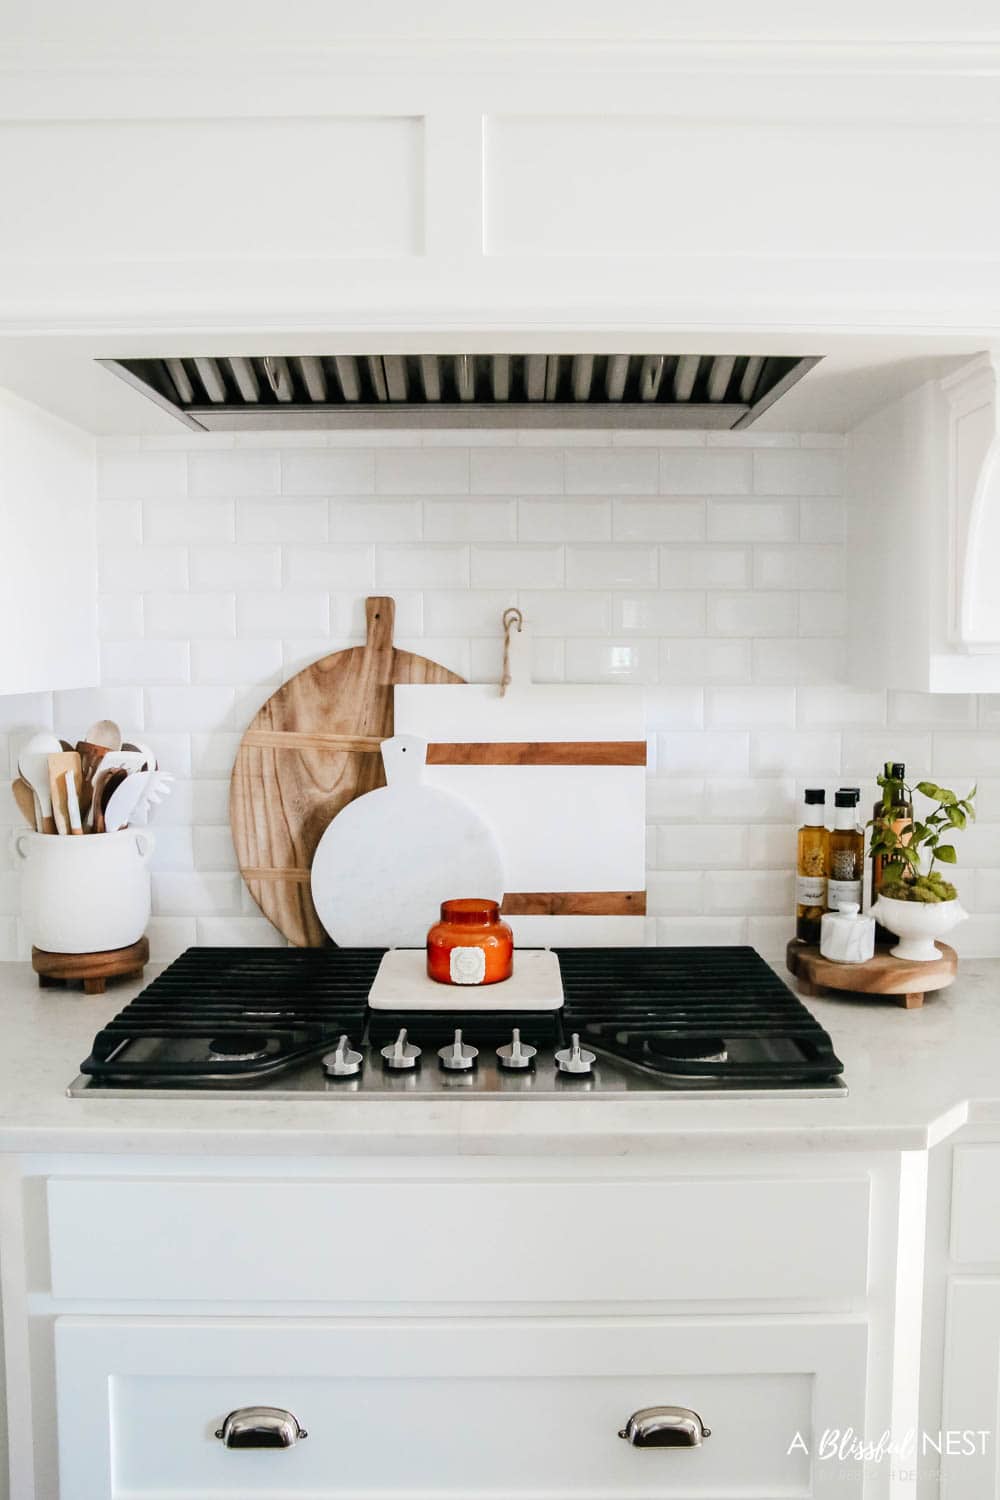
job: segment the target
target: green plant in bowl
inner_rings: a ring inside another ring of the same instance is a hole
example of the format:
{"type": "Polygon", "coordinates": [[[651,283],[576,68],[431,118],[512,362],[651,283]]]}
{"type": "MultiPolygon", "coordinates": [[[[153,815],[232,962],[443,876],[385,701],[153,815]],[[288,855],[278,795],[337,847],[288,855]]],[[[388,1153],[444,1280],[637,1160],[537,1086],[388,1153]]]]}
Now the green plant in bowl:
{"type": "Polygon", "coordinates": [[[974,786],[965,798],[930,781],[920,781],[913,789],[900,779],[879,775],[878,783],[882,791],[882,817],[877,816],[867,825],[871,829],[870,850],[873,858],[881,858],[883,862],[880,895],[886,899],[934,905],[957,899],[956,887],[935,867],[938,862],[947,865],[957,864],[957,851],[949,838],[975,820],[974,798],[978,789],[974,786]],[[901,792],[911,802],[915,790],[932,803],[930,811],[901,828],[892,826],[894,794],[898,800],[901,792]]]}

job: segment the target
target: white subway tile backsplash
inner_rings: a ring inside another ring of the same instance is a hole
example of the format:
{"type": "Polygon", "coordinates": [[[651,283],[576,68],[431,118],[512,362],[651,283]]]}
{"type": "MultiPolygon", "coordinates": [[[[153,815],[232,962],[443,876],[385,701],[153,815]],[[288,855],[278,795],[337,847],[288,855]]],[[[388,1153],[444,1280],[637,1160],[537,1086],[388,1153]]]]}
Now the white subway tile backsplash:
{"type": "Polygon", "coordinates": [[[745,637],[784,636],[795,630],[798,617],[798,598],[792,593],[750,591],[743,593],[714,593],[709,595],[708,606],[709,631],[714,634],[745,637]]]}
{"type": "Polygon", "coordinates": [[[232,543],[235,539],[235,503],[231,500],[200,499],[184,501],[161,499],[144,501],[142,509],[142,538],[146,545],[212,543],[232,543]]]}
{"type": "MultiPolygon", "coordinates": [[[[183,725],[188,732],[201,731],[215,731],[227,728],[234,704],[234,688],[225,686],[150,686],[143,691],[145,728],[150,731],[164,729],[171,730],[183,725]]],[[[172,812],[176,805],[172,798],[168,800],[172,812]]],[[[174,789],[174,796],[182,785],[178,783],[174,789]]],[[[162,816],[163,807],[158,810],[158,817],[162,816]]]]}
{"type": "Polygon", "coordinates": [[[471,450],[469,491],[474,495],[538,495],[560,493],[564,488],[564,453],[560,450],[536,448],[482,448],[471,450]]]}
{"type": "Polygon", "coordinates": [[[802,686],[797,691],[798,726],[805,729],[830,727],[835,728],[882,726],[886,721],[886,693],[882,690],[859,690],[844,686],[832,687],[802,686]]]}
{"type": "Polygon", "coordinates": [[[197,942],[202,945],[239,948],[255,946],[276,947],[286,946],[284,938],[261,914],[240,916],[221,916],[199,917],[196,922],[197,942]]]}
{"type": "Polygon", "coordinates": [[[518,534],[517,501],[507,498],[465,497],[453,500],[429,500],[424,503],[424,537],[429,542],[514,542],[518,534]]]}
{"type": "Polygon", "coordinates": [[[656,943],[660,946],[741,946],[747,942],[747,919],[743,917],[705,916],[670,916],[656,918],[656,943]]]}
{"type": "Polygon", "coordinates": [[[658,575],[658,557],[655,549],[639,546],[625,546],[571,545],[566,548],[566,583],[569,588],[656,588],[658,575]]]}
{"type": "Polygon", "coordinates": [[[820,449],[792,451],[760,449],[753,454],[754,491],[758,494],[809,496],[839,495],[842,487],[842,456],[839,452],[820,449]]]}
{"type": "Polygon", "coordinates": [[[684,636],[699,637],[704,636],[706,619],[706,595],[702,592],[673,591],[667,592],[615,593],[613,602],[612,629],[622,633],[680,637],[684,636]]]}
{"type": "Polygon", "coordinates": [[[280,642],[272,640],[239,639],[227,641],[197,640],[191,642],[190,680],[195,684],[226,684],[239,685],[253,683],[276,685],[281,681],[283,664],[280,642]]]}
{"type": "Polygon", "coordinates": [[[183,639],[152,640],[133,637],[124,641],[105,640],[100,647],[102,683],[109,686],[119,685],[180,684],[190,681],[190,663],[191,649],[188,641],[183,639]]]}
{"type": "Polygon", "coordinates": [[[569,449],[565,456],[565,485],[567,492],[572,494],[625,495],[656,494],[659,486],[659,455],[656,449],[609,449],[596,451],[589,449],[569,449]]]}
{"type": "Polygon", "coordinates": [[[190,453],[188,459],[188,490],[191,495],[227,497],[276,495],[280,493],[281,474],[279,453],[269,451],[234,451],[200,451],[190,453]]]}
{"type": "Polygon", "coordinates": [[[329,506],[326,500],[239,500],[236,505],[236,536],[239,543],[280,543],[284,544],[326,542],[329,535],[329,506]]]}
{"type": "MultiPolygon", "coordinates": [[[[606,634],[611,630],[611,596],[608,592],[557,590],[524,590],[518,592],[517,605],[522,611],[527,627],[534,636],[564,636],[606,634]]],[[[493,630],[498,616],[494,616],[493,630]]]]}
{"type": "Polygon", "coordinates": [[[375,487],[378,494],[411,496],[469,494],[469,451],[464,449],[379,448],[376,452],[375,487]]]}
{"type": "Polygon", "coordinates": [[[184,547],[116,546],[99,549],[99,585],[103,595],[140,593],[153,589],[185,589],[188,584],[188,553],[184,547]]]}
{"type": "Polygon", "coordinates": [[[352,589],[363,595],[372,592],[375,574],[375,547],[350,544],[332,544],[328,546],[293,546],[285,549],[285,582],[290,589],[336,590],[352,589]]]}
{"type": "Polygon", "coordinates": [[[739,915],[749,910],[755,914],[785,914],[787,921],[794,908],[794,876],[792,871],[754,870],[707,872],[704,877],[704,891],[706,912],[739,915]]]}
{"type": "Polygon", "coordinates": [[[204,590],[278,589],[281,585],[281,550],[276,546],[231,546],[198,546],[191,549],[189,565],[191,590],[204,590]]]}
{"type": "Polygon", "coordinates": [[[281,492],[289,496],[362,495],[373,491],[375,486],[375,454],[373,450],[355,449],[290,449],[281,453],[281,492]]]}
{"type": "Polygon", "coordinates": [[[417,498],[383,499],[372,496],[360,499],[334,498],[329,503],[329,539],[335,543],[356,542],[410,542],[422,540],[424,517],[423,503],[417,498]]]}
{"type": "Polygon", "coordinates": [[[752,739],[752,762],[754,773],[766,776],[799,775],[820,782],[827,776],[836,776],[841,768],[841,738],[839,734],[819,732],[767,731],[754,732],[752,739]]]}
{"type": "MultiPolygon", "coordinates": [[[[1000,698],[856,690],[845,686],[844,501],[841,495],[842,440],[835,434],[592,431],[312,433],[171,436],[100,444],[101,626],[104,689],[0,701],[0,765],[9,765],[19,733],[54,720],[70,736],[107,715],[150,742],[178,781],[158,812],[157,911],[150,928],[155,956],[168,959],[187,943],[280,943],[241,886],[228,827],[229,776],[243,729],[274,685],[308,662],[364,639],[366,594],[385,590],[396,599],[396,641],[476,681],[498,682],[502,660],[501,611],[516,603],[533,633],[533,680],[640,684],[651,738],[647,790],[650,939],[664,943],[751,942],[780,961],[791,927],[794,848],[803,785],[859,784],[867,811],[880,761],[902,756],[911,771],[964,790],[978,779],[980,820],[960,848],[963,895],[977,913],[955,937],[963,952],[1000,952],[1000,698]]],[[[24,951],[10,908],[10,858],[0,850],[0,953],[24,951]]],[[[0,826],[14,826],[12,803],[0,826]]]]}
{"type": "Polygon", "coordinates": [[[451,588],[468,586],[470,573],[470,557],[468,545],[451,546],[438,544],[413,546],[395,545],[377,546],[375,550],[375,587],[380,591],[391,591],[397,588],[451,588]]]}
{"type": "Polygon", "coordinates": [[[762,687],[713,687],[706,691],[706,722],[709,727],[718,728],[753,727],[793,727],[795,720],[795,690],[790,688],[762,687]]]}
{"type": "Polygon", "coordinates": [[[761,542],[795,541],[798,535],[798,508],[793,500],[730,500],[714,499],[708,501],[707,518],[707,535],[711,542],[761,542]]]}
{"type": "Polygon", "coordinates": [[[473,546],[471,550],[471,582],[474,589],[528,589],[561,588],[565,579],[564,548],[560,545],[527,544],[515,546],[473,546]]]}
{"type": "Polygon", "coordinates": [[[748,492],[751,487],[753,453],[743,451],[730,451],[715,449],[693,450],[679,449],[661,449],[659,455],[659,489],[666,494],[700,496],[721,495],[738,495],[748,492]]]}
{"type": "Polygon", "coordinates": [[[747,587],[750,582],[750,549],[721,546],[664,546],[659,549],[660,587],[667,589],[734,589],[747,587]]]}
{"type": "Polygon", "coordinates": [[[846,505],[840,497],[825,496],[820,498],[804,498],[799,501],[799,534],[802,542],[842,545],[846,535],[846,505]]]}
{"type": "Polygon", "coordinates": [[[748,640],[724,639],[666,639],[661,642],[660,659],[661,663],[660,674],[662,682],[695,683],[706,685],[716,683],[742,683],[751,679],[751,644],[748,640]]]}
{"type": "Polygon", "coordinates": [[[656,682],[658,673],[658,649],[656,641],[634,641],[574,638],[567,641],[565,649],[565,680],[572,682],[618,682],[640,684],[656,682]]]}
{"type": "Polygon", "coordinates": [[[657,828],[657,868],[665,870],[678,869],[687,870],[710,869],[746,870],[749,846],[747,828],[739,825],[683,824],[657,828]]]}
{"type": "Polygon", "coordinates": [[[747,776],[750,770],[750,736],[748,732],[711,730],[702,732],[668,732],[657,735],[657,767],[659,775],[678,774],[682,775],[721,776],[747,776]]]}
{"type": "Polygon", "coordinates": [[[517,538],[522,541],[551,541],[562,542],[569,538],[579,542],[594,542],[611,540],[611,503],[607,500],[575,496],[567,499],[549,499],[541,497],[522,499],[517,502],[517,538]]]}
{"type": "Polygon", "coordinates": [[[149,593],[145,600],[145,616],[146,634],[151,637],[167,639],[222,638],[236,634],[236,603],[234,593],[188,593],[149,593]]]}
{"type": "Polygon", "coordinates": [[[706,504],[703,499],[661,497],[656,499],[619,498],[612,501],[612,523],[614,540],[624,542],[669,542],[700,541],[706,536],[706,504]]]}
{"type": "Polygon", "coordinates": [[[277,593],[259,592],[240,594],[236,600],[237,635],[281,639],[297,635],[312,635],[320,637],[329,633],[330,615],[330,599],[327,593],[316,591],[284,591],[277,593]]]}
{"type": "Polygon", "coordinates": [[[188,472],[186,454],[125,451],[101,451],[98,458],[98,494],[102,500],[128,499],[167,496],[180,497],[187,493],[188,472]]]}
{"type": "Polygon", "coordinates": [[[830,545],[797,545],[784,547],[768,546],[754,548],[753,580],[755,589],[795,589],[807,591],[842,589],[845,581],[843,547],[830,545]]]}

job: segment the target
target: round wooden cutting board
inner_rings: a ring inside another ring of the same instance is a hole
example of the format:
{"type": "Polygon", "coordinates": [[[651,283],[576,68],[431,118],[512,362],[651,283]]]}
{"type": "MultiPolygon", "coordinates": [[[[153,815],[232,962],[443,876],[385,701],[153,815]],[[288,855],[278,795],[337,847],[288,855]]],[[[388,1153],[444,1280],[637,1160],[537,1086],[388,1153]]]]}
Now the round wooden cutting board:
{"type": "Polygon", "coordinates": [[[279,688],[258,711],[243,737],[235,759],[230,788],[230,822],[240,870],[254,900],[275,927],[297,946],[321,946],[329,941],[315,911],[310,890],[310,871],[315,848],[334,815],[357,797],[385,784],[380,744],[393,734],[393,686],[400,683],[461,684],[464,679],[429,659],[393,647],[394,603],[391,598],[373,597],[366,600],[367,638],[364,646],[338,651],[308,666],[279,688]]]}

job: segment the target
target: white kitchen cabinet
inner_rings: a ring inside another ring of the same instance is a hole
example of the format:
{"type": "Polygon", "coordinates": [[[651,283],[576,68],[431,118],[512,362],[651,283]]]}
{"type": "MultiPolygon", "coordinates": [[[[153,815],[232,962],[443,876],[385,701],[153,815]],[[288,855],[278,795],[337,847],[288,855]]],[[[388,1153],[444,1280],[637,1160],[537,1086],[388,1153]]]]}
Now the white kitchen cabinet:
{"type": "Polygon", "coordinates": [[[1000,1493],[997,1444],[1000,1433],[1000,1278],[954,1277],[948,1293],[942,1410],[941,1495],[950,1500],[995,1500],[1000,1493]]]}
{"type": "Polygon", "coordinates": [[[0,695],[90,686],[98,682],[96,520],[94,439],[84,432],[0,388],[0,695]]]}
{"type": "Polygon", "coordinates": [[[863,1427],[867,1330],[863,1319],[570,1319],[501,1317],[476,1319],[311,1320],[305,1321],[59,1318],[55,1330],[62,1500],[182,1500],[263,1500],[434,1497],[542,1497],[548,1500],[691,1500],[793,1495],[855,1499],[861,1495],[861,1465],[846,1469],[818,1458],[817,1441],[824,1428],[863,1427]],[[711,1431],[701,1447],[639,1449],[620,1439],[619,1431],[637,1409],[665,1404],[692,1408],[711,1431]],[[229,1411],[254,1404],[284,1408],[308,1435],[283,1451],[227,1448],[216,1435],[229,1411]]]}
{"type": "Polygon", "coordinates": [[[931,379],[860,423],[847,437],[847,482],[850,521],[851,679],[865,685],[938,693],[996,692],[1000,687],[1000,591],[996,586],[997,559],[1000,554],[1000,395],[995,358],[982,354],[941,379],[931,379]]]}

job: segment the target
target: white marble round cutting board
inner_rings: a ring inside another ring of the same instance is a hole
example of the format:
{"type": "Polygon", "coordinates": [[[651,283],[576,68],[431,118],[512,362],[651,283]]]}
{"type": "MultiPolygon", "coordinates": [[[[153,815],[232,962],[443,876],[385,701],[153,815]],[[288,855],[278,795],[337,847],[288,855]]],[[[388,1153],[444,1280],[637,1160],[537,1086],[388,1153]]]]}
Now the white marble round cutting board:
{"type": "Polygon", "coordinates": [[[311,869],[312,897],[318,916],[329,936],[340,946],[422,947],[443,901],[468,896],[502,901],[504,887],[500,851],[492,830],[471,805],[455,795],[422,785],[427,741],[415,735],[397,735],[381,745],[387,785],[350,802],[331,822],[318,844],[311,869]]]}

